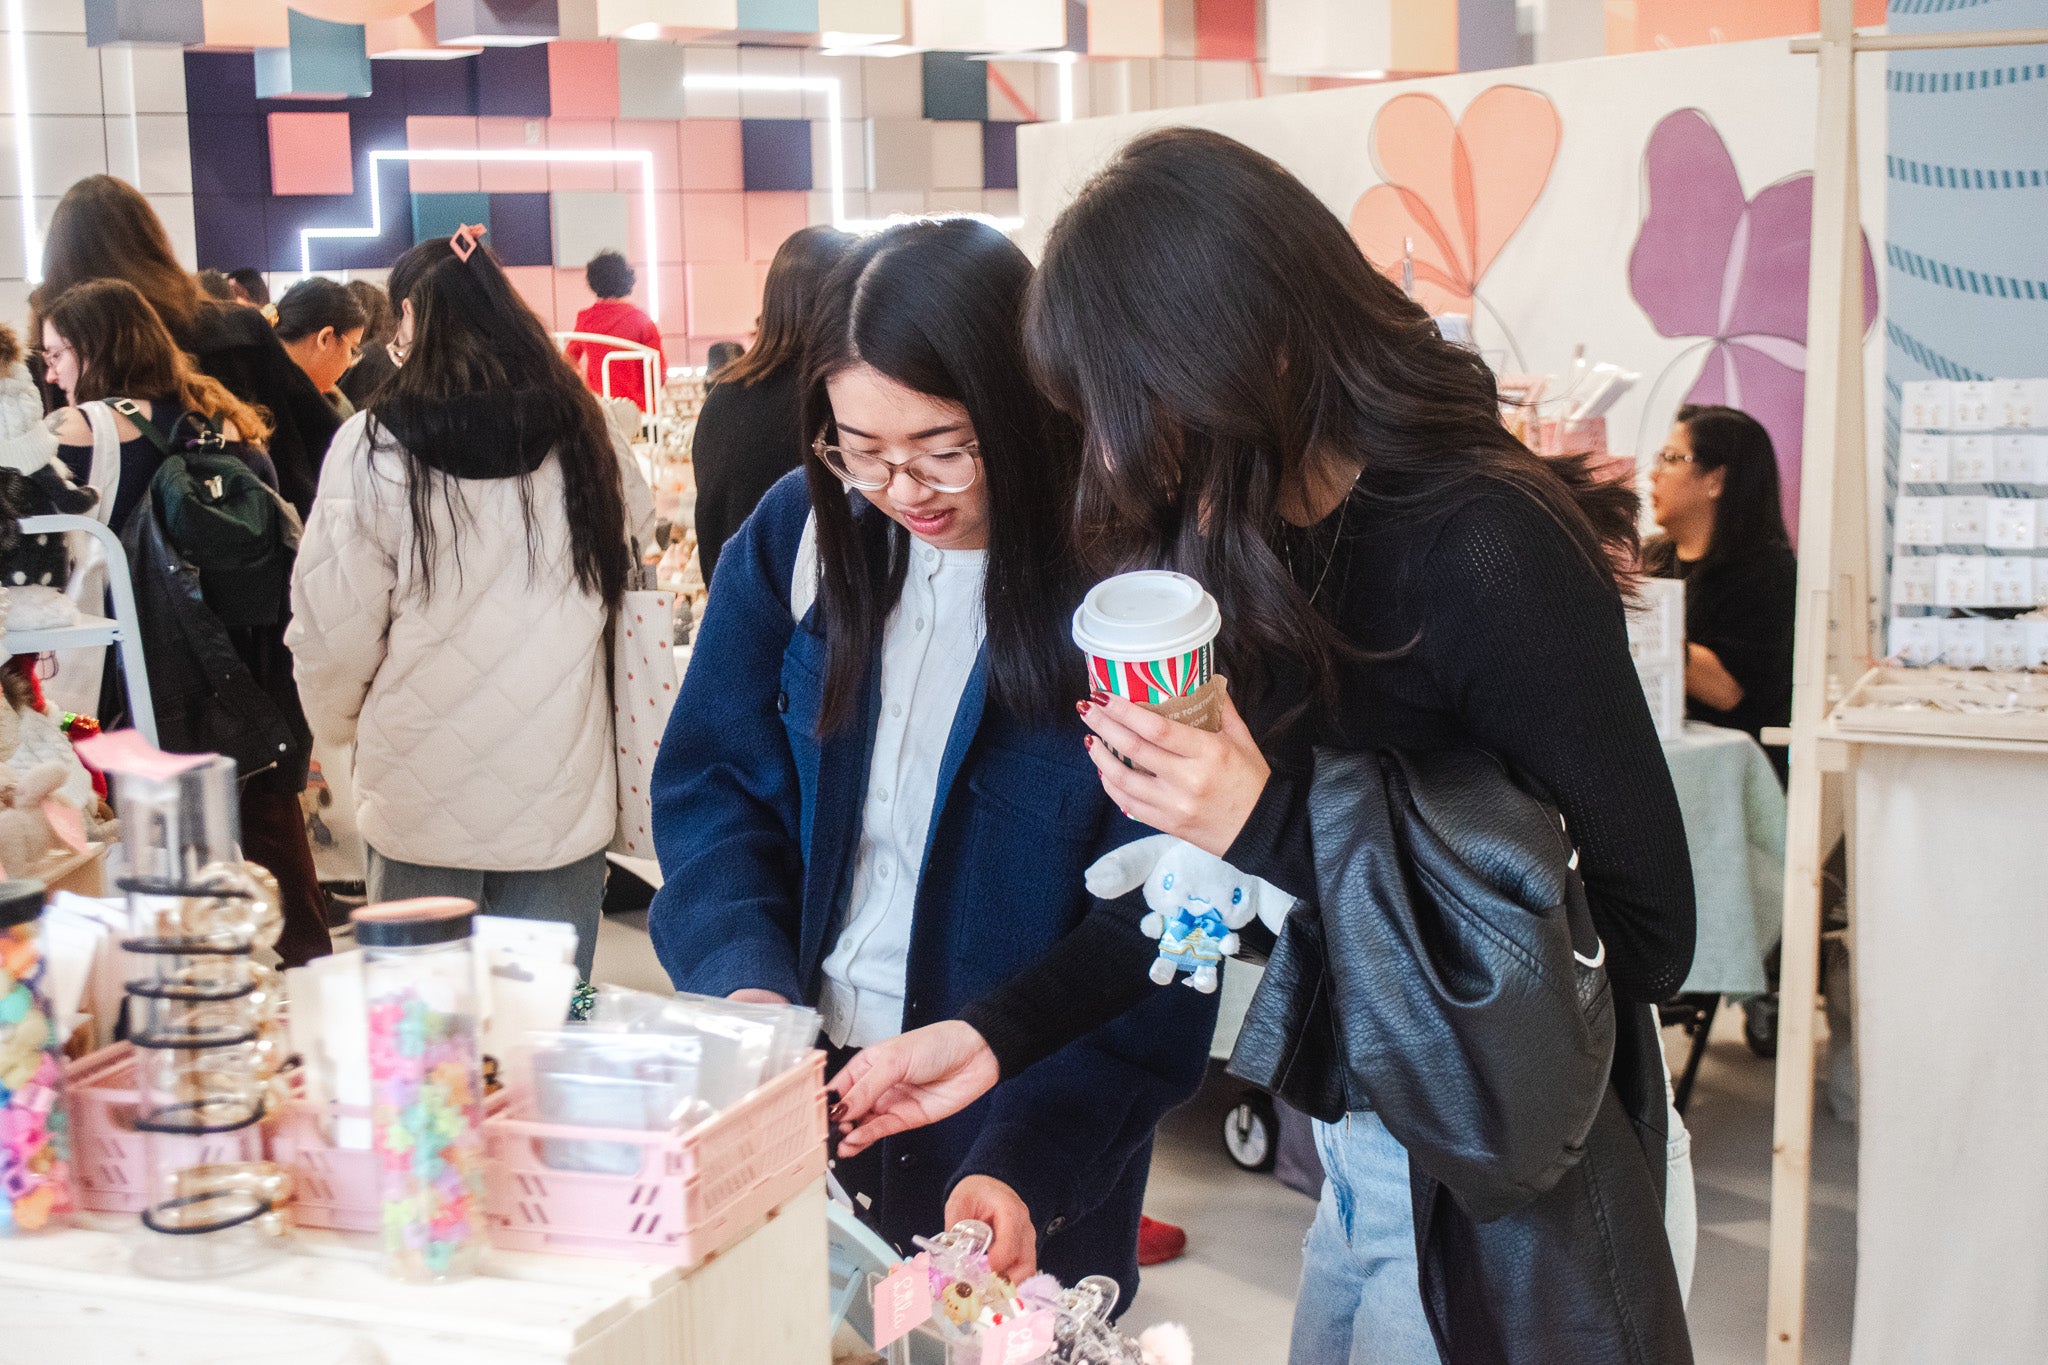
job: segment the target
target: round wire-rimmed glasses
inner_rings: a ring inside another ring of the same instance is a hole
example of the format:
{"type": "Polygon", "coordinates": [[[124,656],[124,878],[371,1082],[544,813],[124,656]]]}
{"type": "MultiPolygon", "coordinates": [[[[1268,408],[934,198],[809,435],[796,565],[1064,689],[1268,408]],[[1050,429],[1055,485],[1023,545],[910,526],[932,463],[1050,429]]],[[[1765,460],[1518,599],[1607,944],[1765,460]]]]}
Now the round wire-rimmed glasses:
{"type": "Polygon", "coordinates": [[[970,441],[960,447],[921,452],[905,462],[889,461],[878,455],[829,444],[821,436],[814,441],[813,452],[832,472],[854,487],[871,492],[885,490],[898,472],[906,473],[917,482],[939,493],[961,493],[976,483],[980,458],[978,441],[970,441]]]}

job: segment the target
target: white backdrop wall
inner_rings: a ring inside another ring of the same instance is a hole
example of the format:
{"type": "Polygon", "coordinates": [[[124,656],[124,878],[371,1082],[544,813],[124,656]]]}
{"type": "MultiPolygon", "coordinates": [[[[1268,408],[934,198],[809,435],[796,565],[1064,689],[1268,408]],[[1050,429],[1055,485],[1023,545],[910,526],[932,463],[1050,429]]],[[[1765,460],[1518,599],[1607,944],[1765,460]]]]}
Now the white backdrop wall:
{"type": "MultiPolygon", "coordinates": [[[[1693,107],[1706,115],[1731,154],[1745,196],[1812,167],[1817,82],[1813,58],[1792,55],[1783,39],[1610,57],[1030,127],[1019,136],[1022,243],[1035,254],[1058,212],[1113,151],[1140,131],[1188,123],[1234,136],[1283,163],[1344,220],[1366,189],[1382,181],[1370,146],[1375,114],[1401,93],[1424,91],[1440,100],[1454,119],[1489,86],[1510,85],[1539,91],[1555,106],[1562,128],[1554,166],[1540,196],[1479,283],[1478,343],[1502,367],[1563,375],[1580,343],[1591,360],[1614,362],[1645,376],[1608,419],[1611,448],[1644,458],[1659,449],[1671,415],[1709,357],[1698,337],[1662,337],[1630,290],[1629,263],[1647,209],[1645,149],[1653,129],[1672,112],[1693,107]]],[[[1864,228],[1874,247],[1884,241],[1884,59],[1865,57],[1859,73],[1860,183],[1864,228]]],[[[1872,477],[1881,477],[1882,345],[1866,341],[1872,477]]]]}

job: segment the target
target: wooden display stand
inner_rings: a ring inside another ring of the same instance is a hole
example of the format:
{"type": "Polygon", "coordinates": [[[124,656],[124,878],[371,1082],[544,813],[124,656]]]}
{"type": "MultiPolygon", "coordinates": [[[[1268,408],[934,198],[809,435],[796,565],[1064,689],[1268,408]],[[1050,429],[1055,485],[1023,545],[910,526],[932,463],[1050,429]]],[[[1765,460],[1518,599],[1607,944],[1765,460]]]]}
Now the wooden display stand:
{"type": "Polygon", "coordinates": [[[1853,24],[1854,0],[1821,0],[1821,34],[1792,42],[1792,51],[1818,54],[1819,72],[1812,228],[1794,691],[1789,740],[1791,755],[1772,1188],[1767,1356],[1770,1365],[1795,1365],[1803,1355],[1822,863],[1824,859],[1822,793],[1824,773],[1852,771],[1858,746],[1899,744],[2012,751],[2048,758],[2048,742],[2019,725],[2003,725],[1979,715],[1960,722],[1931,711],[1913,723],[1884,722],[1878,699],[1899,700],[1897,670],[1873,670],[1864,425],[1862,252],[1857,190],[1856,57],[1859,52],[1999,47],[2048,43],[2048,30],[1858,35],[1853,24]],[[1830,708],[1836,697],[1854,698],[1855,704],[1830,708]]]}
{"type": "Polygon", "coordinates": [[[10,1361],[115,1360],[147,1365],[236,1365],[283,1361],[296,1365],[794,1365],[820,1365],[829,1358],[827,1237],[824,1187],[821,1181],[773,1211],[747,1236],[691,1271],[632,1262],[490,1251],[476,1277],[441,1285],[405,1285],[378,1269],[374,1238],[353,1234],[298,1231],[288,1249],[260,1268],[216,1280],[178,1282],[148,1278],[130,1268],[135,1244],[145,1234],[130,1215],[88,1215],[91,1225],[35,1236],[0,1238],[0,1295],[8,1319],[0,1357],[10,1361]]]}

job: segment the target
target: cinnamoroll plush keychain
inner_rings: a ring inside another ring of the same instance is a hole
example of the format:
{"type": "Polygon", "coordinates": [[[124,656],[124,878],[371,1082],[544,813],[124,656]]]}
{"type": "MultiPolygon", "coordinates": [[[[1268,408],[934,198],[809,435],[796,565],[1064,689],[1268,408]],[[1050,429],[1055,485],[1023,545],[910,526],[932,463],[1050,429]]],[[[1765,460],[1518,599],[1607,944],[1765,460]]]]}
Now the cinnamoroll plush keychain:
{"type": "Polygon", "coordinates": [[[1205,993],[1217,990],[1221,959],[1238,951],[1237,931],[1257,917],[1277,934],[1295,899],[1261,878],[1242,873],[1223,860],[1176,837],[1161,834],[1139,839],[1107,853],[1088,869],[1083,881],[1091,894],[1108,900],[1143,886],[1149,912],[1140,923],[1141,930],[1159,940],[1160,950],[1149,974],[1158,985],[1170,984],[1179,970],[1190,973],[1188,985],[1205,993]]]}

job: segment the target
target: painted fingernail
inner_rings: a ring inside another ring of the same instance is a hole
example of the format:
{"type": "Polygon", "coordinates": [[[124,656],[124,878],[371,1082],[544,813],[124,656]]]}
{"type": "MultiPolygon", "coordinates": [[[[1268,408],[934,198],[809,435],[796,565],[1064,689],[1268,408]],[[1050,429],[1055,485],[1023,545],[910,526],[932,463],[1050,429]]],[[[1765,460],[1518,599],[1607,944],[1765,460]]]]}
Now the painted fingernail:
{"type": "Polygon", "coordinates": [[[1090,709],[1090,703],[1087,701],[1080,701],[1076,703],[1077,714],[1085,716],[1090,709]]]}
{"type": "Polygon", "coordinates": [[[829,1119],[836,1123],[844,1119],[848,1108],[844,1102],[840,1102],[833,1105],[828,1114],[829,1119]]]}
{"type": "Polygon", "coordinates": [[[1091,693],[1090,698],[1096,705],[1107,706],[1111,699],[1109,694],[1101,690],[1096,690],[1091,693]]]}
{"type": "Polygon", "coordinates": [[[1096,741],[1095,735],[1084,736],[1084,747],[1092,751],[1092,749],[1096,741]]]}

